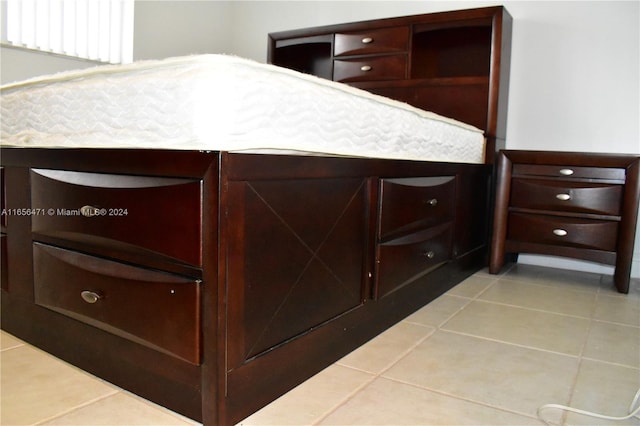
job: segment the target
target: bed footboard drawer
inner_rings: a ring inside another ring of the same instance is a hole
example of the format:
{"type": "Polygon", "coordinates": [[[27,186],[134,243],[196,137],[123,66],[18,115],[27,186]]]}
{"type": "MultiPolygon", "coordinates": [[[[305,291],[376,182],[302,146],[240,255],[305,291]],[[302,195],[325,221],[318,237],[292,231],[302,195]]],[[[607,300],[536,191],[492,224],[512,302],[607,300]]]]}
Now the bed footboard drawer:
{"type": "Polygon", "coordinates": [[[377,262],[377,298],[381,297],[419,278],[451,258],[453,235],[453,225],[451,221],[444,224],[378,245],[377,262]]]}
{"type": "Polygon", "coordinates": [[[381,179],[381,197],[379,231],[380,239],[384,240],[390,236],[420,228],[424,228],[450,220],[454,217],[455,209],[454,197],[455,191],[455,178],[451,175],[441,177],[430,177],[391,179],[381,179]]]}
{"type": "Polygon", "coordinates": [[[559,217],[547,215],[542,215],[511,213],[508,220],[507,240],[513,240],[534,243],[588,249],[601,250],[615,252],[618,233],[618,222],[614,221],[595,220],[572,217],[559,217]]]}
{"type": "Polygon", "coordinates": [[[200,281],[190,278],[136,267],[42,244],[34,243],[33,247],[34,263],[35,303],[114,334],[197,365],[200,361],[200,281]]]}
{"type": "Polygon", "coordinates": [[[53,170],[31,169],[31,189],[32,207],[43,214],[33,215],[32,228],[36,239],[41,235],[79,242],[84,245],[114,247],[119,250],[158,253],[191,265],[201,266],[201,180],[103,174],[53,170]]]}

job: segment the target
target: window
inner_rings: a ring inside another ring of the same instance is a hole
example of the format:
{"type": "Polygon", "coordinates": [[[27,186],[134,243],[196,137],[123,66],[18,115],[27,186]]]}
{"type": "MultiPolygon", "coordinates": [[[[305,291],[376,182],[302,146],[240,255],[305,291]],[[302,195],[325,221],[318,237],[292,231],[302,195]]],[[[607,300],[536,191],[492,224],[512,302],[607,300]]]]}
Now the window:
{"type": "Polygon", "coordinates": [[[7,35],[7,42],[12,45],[93,60],[114,63],[128,63],[133,61],[133,22],[134,0],[7,0],[7,35]]]}

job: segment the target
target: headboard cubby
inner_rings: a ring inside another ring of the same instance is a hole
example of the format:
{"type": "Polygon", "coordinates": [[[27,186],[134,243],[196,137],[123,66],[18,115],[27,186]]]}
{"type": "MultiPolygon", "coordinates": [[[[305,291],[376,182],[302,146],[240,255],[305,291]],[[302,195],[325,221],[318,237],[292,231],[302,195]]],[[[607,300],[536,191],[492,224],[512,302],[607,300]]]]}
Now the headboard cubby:
{"type": "Polygon", "coordinates": [[[503,6],[491,7],[358,22],[279,32],[269,34],[268,62],[354,86],[471,124],[484,130],[487,141],[485,163],[493,163],[496,152],[505,147],[512,18],[503,6]]]}

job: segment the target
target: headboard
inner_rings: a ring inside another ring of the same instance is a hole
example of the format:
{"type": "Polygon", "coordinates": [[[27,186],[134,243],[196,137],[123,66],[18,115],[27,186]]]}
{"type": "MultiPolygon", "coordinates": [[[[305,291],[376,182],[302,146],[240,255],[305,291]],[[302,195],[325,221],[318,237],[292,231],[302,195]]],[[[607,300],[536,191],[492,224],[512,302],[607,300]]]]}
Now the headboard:
{"type": "Polygon", "coordinates": [[[471,124],[484,130],[486,139],[485,163],[493,164],[496,151],[505,147],[512,18],[503,6],[391,18],[293,30],[269,34],[268,59],[270,63],[341,82],[471,124]]]}

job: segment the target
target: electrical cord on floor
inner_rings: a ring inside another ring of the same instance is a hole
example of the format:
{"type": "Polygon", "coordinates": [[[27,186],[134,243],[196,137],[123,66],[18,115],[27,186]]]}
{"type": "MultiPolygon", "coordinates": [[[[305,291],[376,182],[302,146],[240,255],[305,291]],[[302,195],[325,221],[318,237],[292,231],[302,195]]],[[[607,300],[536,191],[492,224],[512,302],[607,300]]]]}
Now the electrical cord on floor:
{"type": "Polygon", "coordinates": [[[557,404],[546,404],[538,408],[537,413],[538,418],[547,425],[551,425],[553,424],[546,420],[542,417],[542,411],[548,409],[557,409],[584,415],[596,418],[614,421],[620,421],[629,419],[634,417],[640,420],[640,389],[638,389],[629,407],[629,414],[626,416],[620,417],[604,415],[557,404]]]}

